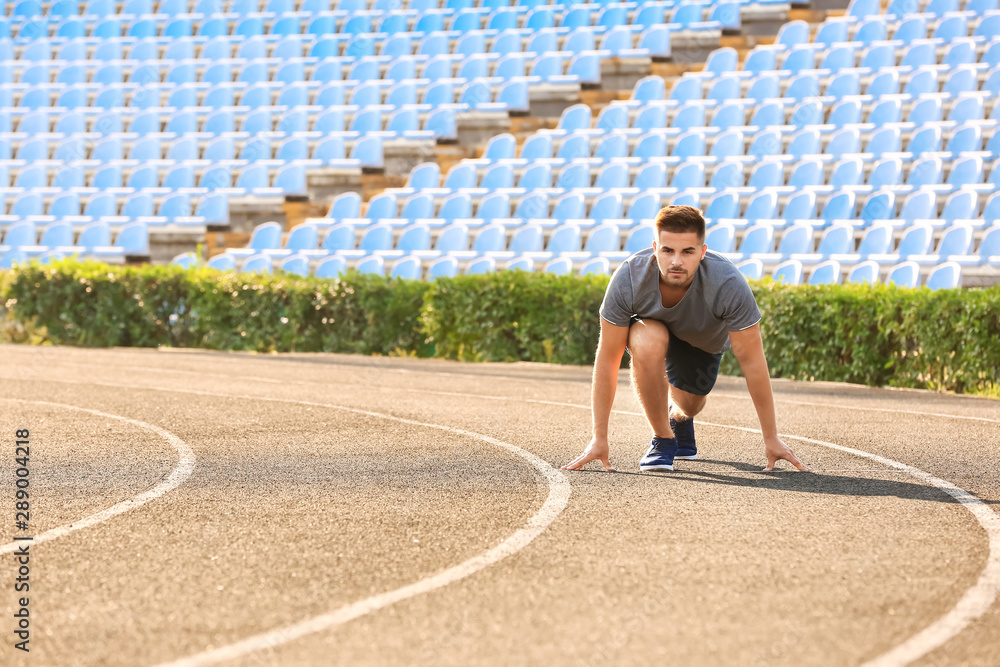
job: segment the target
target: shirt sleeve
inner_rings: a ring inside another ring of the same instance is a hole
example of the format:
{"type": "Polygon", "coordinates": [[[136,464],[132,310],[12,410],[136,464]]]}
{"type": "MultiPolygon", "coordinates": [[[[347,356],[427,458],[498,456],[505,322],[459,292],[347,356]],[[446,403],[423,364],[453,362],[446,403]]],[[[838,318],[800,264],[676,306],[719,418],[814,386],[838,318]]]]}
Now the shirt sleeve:
{"type": "Polygon", "coordinates": [[[600,308],[600,317],[614,325],[626,327],[631,323],[631,318],[634,313],[634,297],[629,263],[627,261],[622,263],[614,273],[610,281],[600,308]]]}
{"type": "Polygon", "coordinates": [[[761,319],[761,314],[755,300],[752,290],[745,279],[741,275],[731,277],[725,281],[717,296],[716,309],[719,318],[724,321],[729,332],[741,331],[758,323],[761,319]]]}

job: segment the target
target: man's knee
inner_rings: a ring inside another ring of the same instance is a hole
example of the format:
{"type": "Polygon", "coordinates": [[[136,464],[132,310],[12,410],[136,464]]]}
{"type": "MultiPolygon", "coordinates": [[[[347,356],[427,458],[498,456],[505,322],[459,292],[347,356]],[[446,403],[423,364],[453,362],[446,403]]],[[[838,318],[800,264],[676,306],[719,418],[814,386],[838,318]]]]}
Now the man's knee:
{"type": "Polygon", "coordinates": [[[707,395],[699,395],[681,390],[671,384],[670,389],[670,394],[672,406],[671,416],[677,419],[681,419],[693,417],[700,413],[706,405],[707,399],[707,395]]]}
{"type": "Polygon", "coordinates": [[[653,362],[663,364],[665,359],[670,337],[665,324],[652,320],[642,320],[632,325],[629,330],[627,346],[633,360],[640,363],[653,362]]]}

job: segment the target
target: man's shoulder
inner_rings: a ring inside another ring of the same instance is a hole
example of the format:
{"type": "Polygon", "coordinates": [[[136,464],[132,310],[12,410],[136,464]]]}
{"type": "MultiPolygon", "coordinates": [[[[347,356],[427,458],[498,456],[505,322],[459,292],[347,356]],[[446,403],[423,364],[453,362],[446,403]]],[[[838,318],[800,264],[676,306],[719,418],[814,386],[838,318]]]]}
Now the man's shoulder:
{"type": "Polygon", "coordinates": [[[624,259],[615,274],[623,273],[633,277],[637,277],[649,270],[653,255],[653,251],[651,247],[645,248],[636,252],[624,259]]]}
{"type": "Polygon", "coordinates": [[[720,253],[711,250],[707,250],[700,267],[707,278],[712,282],[716,284],[720,284],[725,282],[730,279],[737,277],[743,280],[743,275],[731,260],[720,253]]]}

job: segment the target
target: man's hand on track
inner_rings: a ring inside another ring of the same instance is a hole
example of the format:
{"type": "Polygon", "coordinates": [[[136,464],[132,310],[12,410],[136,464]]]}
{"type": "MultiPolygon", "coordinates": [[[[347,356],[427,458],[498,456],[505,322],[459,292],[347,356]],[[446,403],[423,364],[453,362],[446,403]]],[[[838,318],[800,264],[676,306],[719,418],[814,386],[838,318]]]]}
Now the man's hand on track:
{"type": "Polygon", "coordinates": [[[765,440],[765,451],[767,459],[767,466],[762,471],[773,471],[777,461],[783,459],[791,463],[797,470],[809,472],[811,469],[801,462],[790,448],[779,438],[775,438],[772,440],[765,440]]]}
{"type": "Polygon", "coordinates": [[[609,458],[609,447],[607,437],[602,438],[594,436],[584,452],[569,463],[561,467],[564,470],[576,470],[580,469],[588,463],[595,460],[599,460],[607,472],[616,470],[610,465],[609,458]]]}

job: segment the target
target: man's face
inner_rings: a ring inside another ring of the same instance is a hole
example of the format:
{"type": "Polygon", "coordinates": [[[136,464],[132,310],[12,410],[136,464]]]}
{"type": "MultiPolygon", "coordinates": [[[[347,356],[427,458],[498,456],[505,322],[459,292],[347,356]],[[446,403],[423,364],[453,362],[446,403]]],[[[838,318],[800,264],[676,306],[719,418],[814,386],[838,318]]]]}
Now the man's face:
{"type": "Polygon", "coordinates": [[[699,265],[705,254],[707,247],[695,232],[678,233],[663,231],[654,242],[654,250],[662,282],[672,287],[686,287],[692,282],[699,265]]]}

